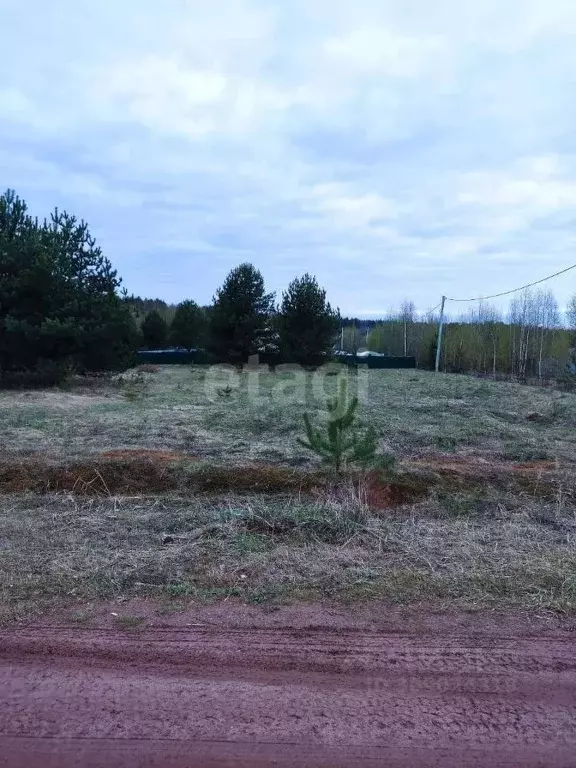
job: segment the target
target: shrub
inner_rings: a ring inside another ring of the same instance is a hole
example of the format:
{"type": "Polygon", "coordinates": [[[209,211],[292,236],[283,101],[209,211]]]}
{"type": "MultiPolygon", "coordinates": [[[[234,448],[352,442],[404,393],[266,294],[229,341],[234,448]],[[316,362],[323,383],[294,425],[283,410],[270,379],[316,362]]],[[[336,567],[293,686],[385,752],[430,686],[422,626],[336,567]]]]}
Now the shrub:
{"type": "Polygon", "coordinates": [[[12,370],[4,371],[0,370],[0,389],[34,388],[53,387],[63,384],[73,373],[73,367],[69,361],[61,361],[39,360],[33,368],[25,370],[12,370]]]}
{"type": "Polygon", "coordinates": [[[571,365],[566,365],[562,371],[558,375],[556,380],[558,389],[568,392],[573,392],[576,388],[576,373],[574,369],[571,365]]]}

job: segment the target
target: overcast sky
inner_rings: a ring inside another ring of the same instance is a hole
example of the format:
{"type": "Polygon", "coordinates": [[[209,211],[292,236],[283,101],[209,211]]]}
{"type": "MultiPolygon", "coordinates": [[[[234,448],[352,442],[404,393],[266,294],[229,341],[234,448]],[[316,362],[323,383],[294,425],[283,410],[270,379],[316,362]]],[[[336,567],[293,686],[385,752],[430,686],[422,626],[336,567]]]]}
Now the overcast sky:
{"type": "MultiPolygon", "coordinates": [[[[185,0],[0,0],[0,182],[26,199],[32,212],[43,215],[57,205],[86,219],[130,292],[175,301],[188,297],[206,304],[231,267],[248,260],[261,268],[269,288],[280,293],[292,277],[310,270],[327,289],[330,300],[346,314],[379,315],[409,296],[421,310],[437,304],[442,293],[457,297],[493,293],[544,276],[576,261],[576,1],[562,0],[185,0]]],[[[576,271],[550,283],[562,304],[576,289],[576,271]]]]}

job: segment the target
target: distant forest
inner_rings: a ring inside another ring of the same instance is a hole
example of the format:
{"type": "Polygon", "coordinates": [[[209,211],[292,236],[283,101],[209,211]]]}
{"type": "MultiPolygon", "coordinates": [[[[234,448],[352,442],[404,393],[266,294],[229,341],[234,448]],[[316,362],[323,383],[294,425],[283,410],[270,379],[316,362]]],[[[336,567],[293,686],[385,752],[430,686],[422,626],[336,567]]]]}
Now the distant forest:
{"type": "MultiPolygon", "coordinates": [[[[461,316],[447,318],[443,343],[441,366],[445,372],[475,373],[512,376],[520,379],[533,378],[546,379],[556,377],[571,360],[576,342],[576,295],[570,302],[564,317],[560,311],[554,294],[549,290],[525,290],[513,298],[506,313],[486,302],[479,302],[461,316]]],[[[340,330],[334,341],[334,351],[342,350],[352,354],[366,350],[397,356],[415,356],[419,368],[432,369],[435,363],[439,313],[420,316],[412,302],[405,301],[399,311],[380,319],[366,319],[344,316],[340,318],[340,330]]],[[[139,317],[143,318],[152,310],[158,311],[169,324],[178,306],[156,299],[144,299],[132,296],[128,299],[139,317]]]]}

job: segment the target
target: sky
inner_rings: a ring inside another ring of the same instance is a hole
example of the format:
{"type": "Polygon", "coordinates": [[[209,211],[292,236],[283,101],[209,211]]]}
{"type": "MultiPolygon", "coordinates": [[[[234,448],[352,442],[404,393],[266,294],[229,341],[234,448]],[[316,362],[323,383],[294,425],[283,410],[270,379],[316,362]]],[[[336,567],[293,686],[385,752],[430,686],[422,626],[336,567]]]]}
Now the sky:
{"type": "MultiPolygon", "coordinates": [[[[46,215],[56,206],[84,218],[131,293],[175,302],[188,298],[207,304],[231,268],[246,260],[257,266],[278,298],[293,277],[312,272],[344,315],[380,316],[409,297],[421,311],[438,304],[443,294],[458,298],[496,293],[538,279],[576,262],[576,3],[572,0],[287,0],[102,0],[0,1],[0,187],[16,189],[33,214],[46,215]]],[[[576,289],[576,270],[548,284],[563,306],[576,289]]]]}

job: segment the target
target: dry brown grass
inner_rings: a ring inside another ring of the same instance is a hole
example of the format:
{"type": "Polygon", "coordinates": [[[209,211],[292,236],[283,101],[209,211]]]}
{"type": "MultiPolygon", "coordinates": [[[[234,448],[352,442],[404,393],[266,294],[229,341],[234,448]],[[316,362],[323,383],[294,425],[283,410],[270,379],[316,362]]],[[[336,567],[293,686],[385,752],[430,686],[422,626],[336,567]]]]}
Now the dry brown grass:
{"type": "Polygon", "coordinates": [[[0,589],[3,620],[22,618],[63,605],[80,610],[86,601],[147,595],[163,601],[177,599],[211,600],[232,596],[252,602],[283,601],[305,597],[341,599],[388,598],[398,603],[479,608],[504,605],[569,612],[576,611],[576,519],[572,507],[539,504],[513,496],[460,499],[456,506],[436,497],[380,516],[371,512],[358,488],[350,485],[347,496],[328,492],[315,500],[290,496],[224,496],[203,498],[82,498],[62,494],[6,496],[0,517],[0,589]]]}
{"type": "Polygon", "coordinates": [[[576,511],[574,479],[576,395],[561,396],[511,385],[406,371],[374,372],[362,418],[379,430],[383,450],[392,448],[401,458],[395,477],[353,473],[337,481],[295,442],[301,430],[302,405],[281,406],[274,397],[282,376],[264,375],[260,400],[252,403],[243,389],[210,403],[204,395],[204,369],[177,368],[135,372],[65,391],[0,393],[4,442],[0,465],[0,611],[6,620],[43,611],[59,601],[75,603],[80,613],[86,600],[146,594],[165,599],[192,597],[196,600],[236,597],[256,602],[303,597],[350,599],[382,597],[401,603],[434,603],[467,607],[505,605],[576,612],[576,511]]]}
{"type": "Polygon", "coordinates": [[[554,499],[560,490],[566,499],[574,497],[573,479],[570,473],[548,467],[542,471],[535,465],[524,466],[502,464],[495,466],[468,461],[440,461],[435,459],[406,462],[395,473],[349,471],[340,477],[327,470],[310,470],[259,463],[224,466],[200,461],[194,457],[171,451],[123,450],[109,451],[81,462],[65,461],[36,456],[22,459],[0,458],[0,493],[16,493],[29,492],[44,493],[65,491],[81,495],[112,495],[182,493],[192,492],[209,493],[231,492],[312,494],[317,495],[328,487],[333,494],[347,493],[349,485],[360,487],[368,506],[373,509],[384,509],[404,505],[427,496],[433,487],[454,492],[492,487],[507,492],[524,492],[541,499],[554,499]]]}
{"type": "Polygon", "coordinates": [[[229,491],[272,492],[308,492],[328,482],[328,476],[322,473],[265,465],[223,466],[209,465],[189,460],[174,461],[173,457],[163,451],[159,457],[146,452],[143,456],[123,455],[99,457],[83,462],[60,462],[36,458],[0,461],[0,493],[36,492],[41,493],[66,491],[81,495],[101,495],[160,494],[174,492],[225,492],[229,491]]]}

